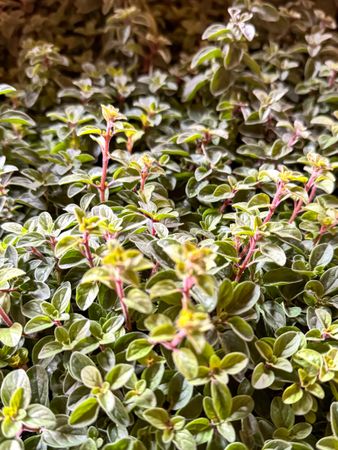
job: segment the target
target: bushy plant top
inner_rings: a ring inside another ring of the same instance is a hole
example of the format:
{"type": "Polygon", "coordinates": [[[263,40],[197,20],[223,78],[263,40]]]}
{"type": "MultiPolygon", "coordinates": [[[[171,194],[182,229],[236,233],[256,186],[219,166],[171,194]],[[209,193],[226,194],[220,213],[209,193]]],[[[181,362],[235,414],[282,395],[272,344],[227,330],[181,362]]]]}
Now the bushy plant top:
{"type": "Polygon", "coordinates": [[[17,47],[6,50],[20,55],[16,66],[8,70],[0,89],[3,100],[0,112],[0,230],[0,375],[1,379],[0,450],[47,450],[53,448],[84,450],[333,450],[338,448],[338,198],[334,195],[338,137],[337,36],[334,20],[305,0],[275,6],[258,0],[233,1],[225,19],[224,2],[213,2],[219,22],[206,24],[198,50],[193,46],[204,18],[195,23],[196,9],[153,2],[124,6],[109,0],[102,2],[102,11],[84,1],[85,23],[65,19],[73,34],[54,37],[66,16],[68,1],[47,16],[50,5],[21,30],[7,30],[17,47]],[[163,21],[177,23],[177,29],[162,35],[163,21]]]}

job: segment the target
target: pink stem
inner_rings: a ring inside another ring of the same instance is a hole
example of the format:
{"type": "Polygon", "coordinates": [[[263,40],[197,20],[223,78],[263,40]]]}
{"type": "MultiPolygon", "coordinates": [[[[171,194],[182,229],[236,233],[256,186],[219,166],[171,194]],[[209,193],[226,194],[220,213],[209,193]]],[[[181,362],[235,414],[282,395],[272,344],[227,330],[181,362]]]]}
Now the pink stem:
{"type": "Polygon", "coordinates": [[[190,291],[193,286],[194,286],[195,282],[195,281],[194,277],[190,276],[184,278],[183,282],[182,295],[183,293],[182,300],[182,307],[184,310],[188,309],[188,307],[190,299],[190,291]]]}
{"type": "Polygon", "coordinates": [[[337,72],[334,70],[333,70],[328,81],[328,83],[330,88],[334,86],[336,78],[337,72]]]}
{"type": "Polygon", "coordinates": [[[109,121],[108,120],[105,136],[105,140],[104,145],[101,149],[102,153],[102,173],[101,180],[99,188],[100,195],[100,199],[101,203],[105,202],[105,194],[107,183],[107,176],[109,160],[109,145],[112,137],[111,135],[111,131],[113,123],[109,121]]]}
{"type": "Polygon", "coordinates": [[[335,221],[334,223],[329,226],[325,225],[321,225],[318,236],[314,239],[314,244],[320,243],[319,242],[324,234],[330,229],[338,225],[338,221],[335,221]]]}
{"type": "MultiPolygon", "coordinates": [[[[257,243],[261,237],[260,231],[256,231],[254,235],[250,238],[249,245],[245,247],[241,255],[243,256],[246,255],[242,263],[239,267],[239,269],[236,275],[235,281],[239,282],[243,273],[248,266],[251,258],[253,254],[256,250],[257,243]]],[[[267,224],[270,221],[281,201],[281,198],[283,194],[285,183],[280,180],[277,185],[277,189],[269,209],[268,213],[263,222],[263,225],[267,224]]]]}
{"type": "Polygon", "coordinates": [[[10,318],[3,308],[3,307],[0,306],[0,316],[4,323],[9,327],[11,327],[13,324],[12,320],[10,318]]]}
{"type": "MultiPolygon", "coordinates": [[[[315,195],[316,191],[315,181],[317,179],[321,172],[321,170],[314,170],[305,186],[305,191],[308,193],[309,197],[308,203],[310,203],[313,199],[315,195]]],[[[290,218],[288,224],[293,223],[293,222],[298,215],[302,208],[303,204],[303,200],[299,199],[295,204],[295,206],[292,214],[290,218]]]]}
{"type": "Polygon", "coordinates": [[[160,344],[167,349],[172,351],[177,350],[178,345],[179,346],[186,336],[186,331],[184,330],[180,330],[176,335],[170,342],[150,340],[150,343],[155,344],[153,345],[160,344]]]}
{"type": "Polygon", "coordinates": [[[287,144],[287,145],[289,148],[294,146],[298,140],[298,138],[299,136],[297,131],[295,131],[291,136],[287,144]]]}
{"type": "Polygon", "coordinates": [[[118,278],[116,279],[115,280],[115,287],[116,293],[119,299],[124,318],[125,318],[126,328],[130,332],[132,328],[129,314],[127,306],[125,303],[125,298],[122,279],[118,278]]]}
{"type": "Polygon", "coordinates": [[[148,171],[147,169],[143,169],[141,173],[140,190],[142,192],[143,192],[147,178],[148,178],[148,171]]]}
{"type": "Polygon", "coordinates": [[[319,233],[317,237],[315,238],[314,243],[315,244],[319,243],[319,242],[324,234],[327,230],[327,226],[323,225],[322,225],[319,231],[319,233]]]}
{"type": "Polygon", "coordinates": [[[250,242],[248,250],[246,256],[244,260],[240,266],[235,279],[236,282],[239,282],[244,271],[247,267],[249,263],[252,256],[256,249],[256,244],[260,237],[259,233],[255,233],[250,239],[250,242]]]}
{"type": "Polygon", "coordinates": [[[313,186],[309,195],[308,203],[312,203],[313,199],[314,199],[316,193],[317,187],[318,186],[314,185],[313,186]]]}
{"type": "Polygon", "coordinates": [[[151,276],[155,274],[155,272],[156,274],[160,266],[160,263],[157,261],[154,265],[151,271],[151,276]]]}
{"type": "Polygon", "coordinates": [[[85,231],[83,235],[84,254],[88,262],[90,267],[94,267],[94,263],[92,254],[90,249],[89,242],[89,235],[88,231],[85,231]]]}

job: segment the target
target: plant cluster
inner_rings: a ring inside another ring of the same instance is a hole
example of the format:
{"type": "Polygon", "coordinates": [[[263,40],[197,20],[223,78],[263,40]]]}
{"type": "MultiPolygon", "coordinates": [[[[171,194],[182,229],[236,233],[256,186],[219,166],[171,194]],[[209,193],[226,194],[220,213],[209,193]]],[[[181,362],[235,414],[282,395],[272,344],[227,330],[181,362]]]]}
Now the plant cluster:
{"type": "MultiPolygon", "coordinates": [[[[338,199],[335,195],[338,139],[337,48],[338,36],[334,20],[307,0],[295,0],[278,7],[260,0],[233,0],[226,15],[223,1],[214,1],[217,23],[203,19],[194,23],[196,8],[160,5],[144,2],[130,4],[104,0],[100,2],[74,2],[93,18],[78,23],[67,15],[67,2],[52,15],[36,14],[7,51],[20,55],[0,86],[3,101],[0,110],[0,380],[0,450],[47,450],[55,448],[86,450],[337,450],[338,446],[338,199]],[[65,26],[79,33],[56,39],[56,31],[65,26]],[[163,21],[176,20],[177,29],[163,33],[163,21]],[[199,42],[201,23],[205,29],[199,42]]],[[[3,15],[4,22],[25,17],[11,5],[11,14],[3,15]]],[[[14,26],[7,31],[7,38],[20,33],[14,26]]]]}

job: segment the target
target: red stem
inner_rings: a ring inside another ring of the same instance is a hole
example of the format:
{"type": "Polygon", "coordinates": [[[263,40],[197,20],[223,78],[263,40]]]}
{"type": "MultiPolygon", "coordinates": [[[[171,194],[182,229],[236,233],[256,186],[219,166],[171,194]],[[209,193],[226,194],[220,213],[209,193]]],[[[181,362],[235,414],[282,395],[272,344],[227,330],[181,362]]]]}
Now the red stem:
{"type": "Polygon", "coordinates": [[[313,199],[314,199],[316,193],[317,187],[318,186],[314,185],[313,186],[309,195],[308,203],[312,203],[313,199]]]}
{"type": "Polygon", "coordinates": [[[90,267],[94,267],[93,255],[92,254],[90,249],[89,240],[89,235],[88,231],[85,231],[83,235],[84,254],[88,262],[90,267]]]}
{"type": "Polygon", "coordinates": [[[314,244],[318,244],[324,234],[330,229],[336,226],[338,222],[336,220],[334,223],[329,226],[325,225],[321,225],[318,236],[314,239],[314,244]]]}
{"type": "Polygon", "coordinates": [[[13,324],[12,320],[10,318],[3,308],[3,307],[0,306],[0,316],[3,322],[9,327],[11,327],[13,324]]]}
{"type": "Polygon", "coordinates": [[[127,142],[127,151],[131,154],[133,149],[133,145],[132,138],[130,137],[128,137],[127,142]]]}
{"type": "Polygon", "coordinates": [[[144,169],[141,171],[141,175],[140,188],[141,192],[143,192],[147,178],[148,178],[148,169],[144,169]]]}
{"type": "Polygon", "coordinates": [[[105,195],[107,184],[107,176],[109,160],[109,147],[112,136],[111,131],[113,126],[113,122],[109,121],[108,121],[105,135],[105,139],[104,146],[101,147],[102,155],[102,172],[100,186],[99,185],[100,199],[101,203],[105,202],[105,195]]]}
{"type": "Polygon", "coordinates": [[[31,247],[31,252],[40,259],[45,260],[45,256],[35,247],[31,247]]]}
{"type": "Polygon", "coordinates": [[[115,280],[115,287],[116,293],[119,299],[125,321],[127,331],[131,331],[132,329],[131,322],[127,306],[125,303],[125,298],[122,279],[118,278],[116,279],[115,280]]]}
{"type": "Polygon", "coordinates": [[[176,335],[170,342],[162,341],[150,340],[150,343],[156,345],[156,344],[160,344],[166,348],[167,349],[172,351],[177,350],[177,348],[181,343],[186,336],[186,331],[184,330],[180,330],[176,335]]]}
{"type": "Polygon", "coordinates": [[[333,70],[329,78],[328,83],[330,88],[334,86],[336,78],[337,72],[334,70],[333,70]]]}
{"type": "Polygon", "coordinates": [[[250,239],[250,242],[248,250],[245,258],[240,266],[235,279],[236,282],[239,282],[243,273],[247,267],[249,263],[252,256],[256,249],[256,244],[260,237],[260,234],[256,232],[250,239]]]}
{"type": "Polygon", "coordinates": [[[184,278],[183,282],[182,295],[183,293],[182,300],[182,307],[184,310],[188,309],[188,307],[190,299],[190,291],[193,286],[194,286],[195,282],[195,280],[193,276],[186,276],[188,277],[184,278]]]}
{"type": "Polygon", "coordinates": [[[223,203],[220,208],[220,213],[224,213],[228,205],[231,205],[233,198],[237,192],[237,189],[234,189],[232,192],[232,197],[230,198],[225,199],[223,203]]]}
{"type": "MultiPolygon", "coordinates": [[[[239,267],[239,269],[236,275],[235,281],[239,282],[243,273],[248,266],[251,258],[253,254],[256,250],[257,243],[261,237],[259,230],[257,230],[254,235],[250,238],[249,245],[245,247],[241,255],[242,256],[246,255],[242,263],[239,267]]],[[[269,209],[268,213],[263,222],[263,225],[267,224],[270,221],[281,201],[281,198],[283,194],[285,183],[280,180],[277,185],[277,189],[269,209]]]]}
{"type": "MultiPolygon", "coordinates": [[[[315,169],[311,175],[308,181],[305,186],[305,190],[309,196],[308,203],[312,202],[316,192],[316,188],[315,183],[317,179],[321,172],[321,169],[317,170],[315,169]]],[[[303,200],[299,199],[296,203],[295,201],[295,206],[292,214],[290,218],[288,224],[293,223],[293,222],[298,215],[302,208],[303,204],[303,200]]]]}
{"type": "Polygon", "coordinates": [[[298,134],[297,129],[291,136],[287,144],[287,145],[289,148],[294,146],[297,143],[299,135],[298,134]]]}
{"type": "Polygon", "coordinates": [[[160,266],[160,263],[157,261],[154,265],[151,271],[151,276],[152,276],[157,273],[158,270],[160,266]]]}

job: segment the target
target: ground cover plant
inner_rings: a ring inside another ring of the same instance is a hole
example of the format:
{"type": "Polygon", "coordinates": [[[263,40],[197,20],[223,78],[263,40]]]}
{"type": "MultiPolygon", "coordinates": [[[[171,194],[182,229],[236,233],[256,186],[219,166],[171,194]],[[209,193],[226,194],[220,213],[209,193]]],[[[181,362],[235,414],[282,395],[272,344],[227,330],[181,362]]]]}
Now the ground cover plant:
{"type": "Polygon", "coordinates": [[[0,450],[45,450],[55,448],[83,450],[338,450],[338,199],[335,195],[338,139],[337,80],[338,35],[334,19],[309,1],[265,2],[258,0],[210,1],[208,12],[200,2],[90,1],[70,2],[6,2],[1,6],[2,34],[2,73],[0,119],[0,378],[0,450]]]}

